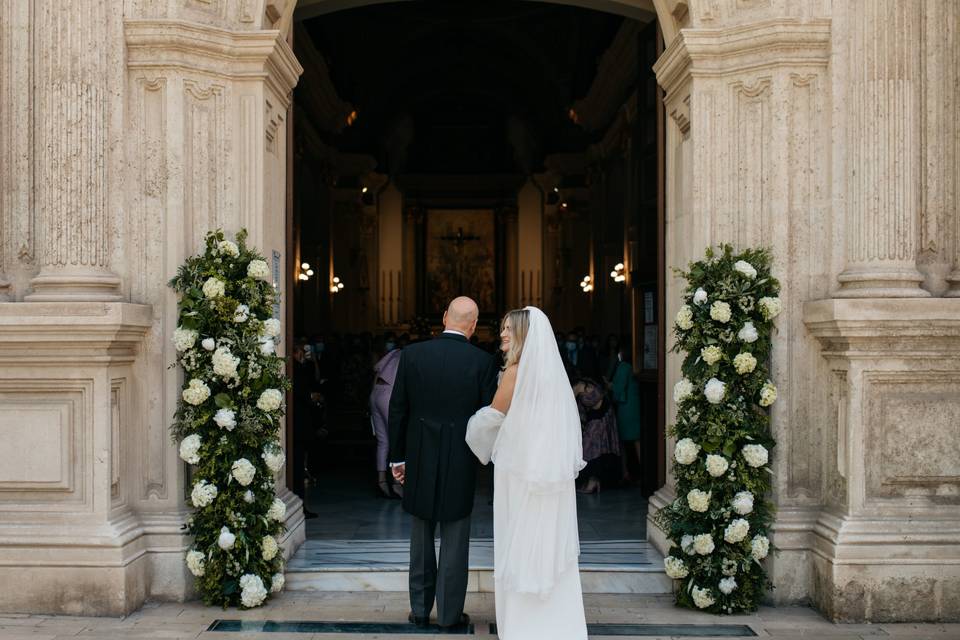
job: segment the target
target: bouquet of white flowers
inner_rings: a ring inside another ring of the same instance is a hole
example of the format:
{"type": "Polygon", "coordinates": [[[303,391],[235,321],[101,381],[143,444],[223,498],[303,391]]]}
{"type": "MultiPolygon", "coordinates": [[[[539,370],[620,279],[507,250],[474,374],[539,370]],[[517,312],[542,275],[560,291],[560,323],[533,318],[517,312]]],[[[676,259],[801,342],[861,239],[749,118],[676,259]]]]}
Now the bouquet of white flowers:
{"type": "Polygon", "coordinates": [[[271,317],[275,294],[268,267],[260,254],[246,245],[246,231],[237,234],[236,242],[226,239],[222,231],[208,233],[204,253],[187,259],[170,284],[179,294],[179,323],[171,338],[178,352],[178,363],[188,370],[172,430],[181,458],[195,469],[190,501],[196,510],[186,527],[195,540],[184,558],[205,602],[211,605],[257,607],[284,586],[283,556],[279,542],[287,506],[274,495],[272,477],[285,463],[278,433],[283,413],[283,393],[290,387],[284,373],[284,361],[274,350],[282,329],[278,320],[271,317]]]}

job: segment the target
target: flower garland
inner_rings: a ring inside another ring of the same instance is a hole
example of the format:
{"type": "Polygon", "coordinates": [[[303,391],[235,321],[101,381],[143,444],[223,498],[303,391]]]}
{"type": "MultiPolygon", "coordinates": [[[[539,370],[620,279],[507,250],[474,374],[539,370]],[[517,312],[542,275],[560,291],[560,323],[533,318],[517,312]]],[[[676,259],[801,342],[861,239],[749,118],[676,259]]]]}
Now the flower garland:
{"type": "Polygon", "coordinates": [[[767,377],[774,318],[782,311],[778,281],[770,275],[771,255],[766,249],[754,249],[735,254],[729,245],[723,245],[718,253],[709,247],[705,259],[690,264],[688,272],[679,272],[687,281],[684,304],[676,315],[674,352],[686,352],[682,367],[683,378],[673,387],[678,417],[669,434],[676,437],[673,469],[679,498],[656,513],[655,519],[674,545],[664,564],[668,576],[680,581],[676,593],[678,605],[720,613],[733,613],[755,610],[766,590],[773,587],[761,562],[768,554],[770,546],[768,535],[775,508],[765,497],[770,487],[769,451],[775,444],[769,433],[769,416],[766,409],[777,400],[777,388],[767,377]]]}
{"type": "Polygon", "coordinates": [[[271,273],[262,255],[246,246],[246,230],[239,231],[233,243],[219,230],[207,234],[204,253],[187,259],[169,285],[179,293],[179,324],[172,337],[184,374],[184,385],[172,429],[182,459],[193,466],[191,501],[196,510],[184,528],[196,539],[186,555],[186,565],[196,578],[199,591],[205,603],[226,606],[256,607],[284,586],[283,558],[278,541],[287,507],[275,494],[275,477],[286,461],[278,439],[283,413],[283,392],[290,386],[284,374],[284,359],[275,353],[281,322],[271,317],[275,293],[267,279],[271,273]]]}

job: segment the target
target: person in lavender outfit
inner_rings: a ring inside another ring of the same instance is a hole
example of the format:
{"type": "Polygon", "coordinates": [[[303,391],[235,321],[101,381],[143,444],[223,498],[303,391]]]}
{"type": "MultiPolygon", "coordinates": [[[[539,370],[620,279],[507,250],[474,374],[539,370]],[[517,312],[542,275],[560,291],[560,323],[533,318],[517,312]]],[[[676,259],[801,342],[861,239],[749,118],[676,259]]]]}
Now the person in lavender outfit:
{"type": "Polygon", "coordinates": [[[388,427],[389,405],[400,358],[401,351],[394,342],[388,340],[385,345],[385,354],[374,366],[374,382],[370,398],[370,410],[373,433],[377,440],[376,461],[378,477],[378,495],[385,498],[402,498],[402,486],[395,482],[391,484],[392,474],[388,473],[389,436],[388,427]]]}

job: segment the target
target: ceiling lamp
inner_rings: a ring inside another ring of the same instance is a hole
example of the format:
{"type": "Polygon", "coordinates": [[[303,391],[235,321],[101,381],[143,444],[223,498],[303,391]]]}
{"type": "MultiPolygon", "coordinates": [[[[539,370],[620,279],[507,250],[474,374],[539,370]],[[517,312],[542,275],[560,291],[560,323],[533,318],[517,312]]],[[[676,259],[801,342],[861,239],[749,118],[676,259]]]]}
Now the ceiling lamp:
{"type": "Polygon", "coordinates": [[[337,293],[344,289],[344,284],[339,277],[334,276],[331,281],[330,290],[331,293],[337,293]]]}
{"type": "Polygon", "coordinates": [[[611,278],[616,282],[620,283],[625,282],[626,279],[624,269],[624,263],[618,263],[610,274],[611,278]]]}
{"type": "Polygon", "coordinates": [[[593,291],[593,287],[592,280],[591,276],[587,275],[583,279],[580,284],[581,288],[584,293],[588,293],[593,291]]]}
{"type": "Polygon", "coordinates": [[[300,266],[300,271],[298,274],[298,279],[302,281],[307,281],[310,277],[314,275],[314,271],[310,267],[309,263],[303,261],[300,266]]]}
{"type": "Polygon", "coordinates": [[[346,124],[349,128],[357,119],[358,115],[356,110],[352,110],[348,115],[346,119],[346,124]]]}

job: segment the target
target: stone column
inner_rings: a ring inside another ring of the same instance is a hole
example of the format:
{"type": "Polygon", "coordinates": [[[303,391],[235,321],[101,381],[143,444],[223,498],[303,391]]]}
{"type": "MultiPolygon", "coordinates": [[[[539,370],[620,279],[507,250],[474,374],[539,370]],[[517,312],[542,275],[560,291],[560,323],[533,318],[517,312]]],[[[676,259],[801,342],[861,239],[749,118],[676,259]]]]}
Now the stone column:
{"type": "Polygon", "coordinates": [[[379,325],[384,326],[394,326],[406,319],[401,315],[403,260],[403,196],[392,180],[379,195],[378,235],[379,255],[379,325]]]}
{"type": "Polygon", "coordinates": [[[921,36],[924,4],[915,1],[879,0],[860,0],[846,6],[848,95],[844,98],[846,163],[839,167],[846,182],[846,269],[839,275],[840,289],[837,297],[924,297],[930,294],[919,287],[923,279],[917,267],[918,241],[921,208],[921,88],[923,79],[921,36]]]}
{"type": "Polygon", "coordinates": [[[111,216],[107,207],[107,170],[108,111],[112,103],[108,83],[108,50],[110,39],[101,37],[108,18],[107,2],[103,0],[78,0],[69,2],[37,2],[35,89],[35,193],[37,244],[40,272],[31,282],[34,291],[25,298],[31,301],[95,300],[120,300],[120,278],[110,270],[111,216]]]}
{"type": "Polygon", "coordinates": [[[517,239],[519,245],[517,271],[519,278],[519,306],[529,305],[542,306],[543,296],[542,276],[543,252],[543,234],[542,230],[543,208],[543,199],[540,189],[532,180],[528,180],[518,193],[517,239]]]}

